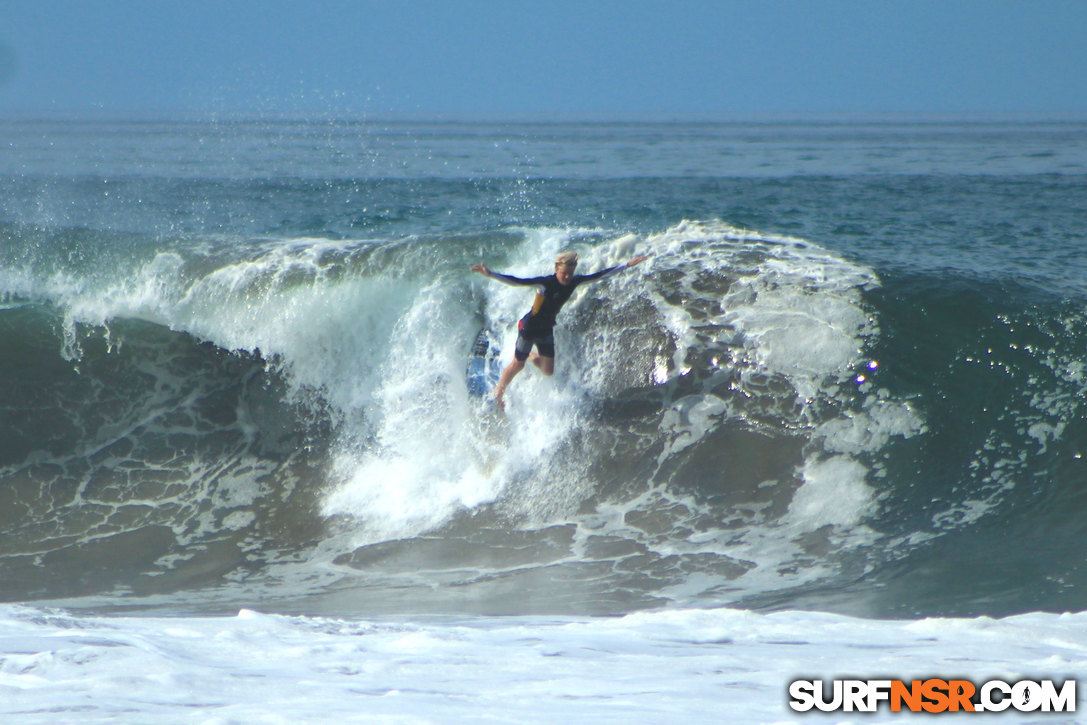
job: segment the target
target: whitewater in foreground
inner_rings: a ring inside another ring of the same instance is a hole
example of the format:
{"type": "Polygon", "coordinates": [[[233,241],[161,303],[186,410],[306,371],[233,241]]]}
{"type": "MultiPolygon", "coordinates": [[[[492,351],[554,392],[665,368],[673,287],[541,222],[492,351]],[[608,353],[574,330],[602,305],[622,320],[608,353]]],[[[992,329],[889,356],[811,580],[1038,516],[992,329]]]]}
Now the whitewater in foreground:
{"type": "MultiPolygon", "coordinates": [[[[829,614],[791,612],[765,615],[726,609],[647,612],[607,618],[458,618],[353,620],[270,615],[244,610],[234,617],[80,617],[9,605],[1,611],[0,648],[5,653],[0,677],[4,714],[28,722],[452,722],[767,722],[840,720],[843,714],[793,713],[787,706],[786,682],[838,675],[911,678],[941,674],[977,680],[1063,679],[1082,672],[1087,653],[1086,616],[1033,614],[1004,619],[926,619],[910,622],[863,620],[829,614]]],[[[868,722],[895,722],[909,714],[891,714],[885,704],[880,712],[850,716],[868,722]]],[[[1023,723],[1025,714],[1009,708],[1002,718],[1023,723]]],[[[1054,712],[1041,721],[1069,721],[1054,712]]]]}

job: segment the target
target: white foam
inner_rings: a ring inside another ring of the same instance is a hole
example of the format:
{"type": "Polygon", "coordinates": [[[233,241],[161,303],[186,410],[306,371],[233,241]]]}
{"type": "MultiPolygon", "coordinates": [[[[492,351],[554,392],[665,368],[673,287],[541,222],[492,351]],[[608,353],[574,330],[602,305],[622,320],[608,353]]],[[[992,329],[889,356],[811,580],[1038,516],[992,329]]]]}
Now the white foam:
{"type": "Polygon", "coordinates": [[[448,467],[448,459],[436,461],[426,454],[415,457],[398,456],[385,458],[379,453],[368,453],[355,458],[341,459],[337,468],[347,471],[344,483],[333,486],[323,502],[322,511],[327,517],[341,514],[355,517],[364,523],[351,538],[354,545],[414,535],[437,526],[458,510],[477,506],[494,499],[500,488],[496,480],[471,462],[462,467],[448,467]]]}
{"type": "MultiPolygon", "coordinates": [[[[232,617],[84,617],[4,604],[0,610],[0,716],[22,723],[50,723],[74,717],[82,722],[439,722],[484,720],[502,722],[764,722],[839,721],[844,715],[797,714],[788,708],[787,687],[794,679],[955,677],[974,681],[1083,678],[1087,673],[1087,614],[1029,614],[1003,619],[927,619],[916,621],[881,621],[805,612],[756,613],[731,609],[650,611],[614,618],[487,618],[420,621],[402,618],[371,620],[276,616],[245,610],[232,617]]],[[[890,716],[884,711],[865,717],[879,723],[890,716]]],[[[1021,717],[1011,710],[1005,722],[1021,717]]],[[[893,720],[913,719],[904,712],[893,720]]]]}
{"type": "Polygon", "coordinates": [[[714,396],[690,397],[679,401],[665,412],[658,428],[667,442],[658,457],[658,465],[662,464],[670,457],[678,454],[696,444],[721,423],[723,416],[728,412],[728,407],[724,401],[714,396]]]}
{"type": "MultiPolygon", "coordinates": [[[[323,514],[352,516],[361,523],[353,544],[422,533],[443,523],[459,511],[497,500],[514,480],[529,480],[516,507],[536,514],[552,507],[550,502],[569,499],[569,492],[553,487],[546,493],[534,485],[555,449],[576,426],[577,401],[564,385],[566,374],[562,369],[554,378],[545,378],[529,365],[508,392],[505,418],[467,396],[463,380],[466,346],[473,332],[466,324],[472,311],[449,306],[449,279],[416,289],[413,298],[397,317],[392,333],[385,337],[386,356],[379,371],[372,404],[365,409],[373,434],[367,445],[342,450],[336,466],[341,482],[334,483],[324,501],[323,514]]],[[[485,301],[484,320],[502,338],[503,364],[510,356],[517,333],[515,322],[531,303],[531,288],[513,288],[478,278],[485,301]]],[[[527,234],[509,273],[533,277],[569,239],[569,231],[537,230],[527,234]]]]}
{"type": "Polygon", "coordinates": [[[825,459],[810,459],[806,461],[802,471],[803,483],[795,493],[789,508],[789,518],[793,525],[804,531],[813,531],[825,526],[856,527],[870,510],[873,502],[873,492],[866,482],[867,468],[848,456],[836,456],[825,459]]]}
{"type": "Polygon", "coordinates": [[[894,400],[881,391],[867,397],[860,411],[843,411],[840,416],[821,424],[815,434],[821,439],[826,450],[854,455],[881,450],[893,437],[910,438],[925,432],[926,427],[919,413],[909,402],[894,400]]]}

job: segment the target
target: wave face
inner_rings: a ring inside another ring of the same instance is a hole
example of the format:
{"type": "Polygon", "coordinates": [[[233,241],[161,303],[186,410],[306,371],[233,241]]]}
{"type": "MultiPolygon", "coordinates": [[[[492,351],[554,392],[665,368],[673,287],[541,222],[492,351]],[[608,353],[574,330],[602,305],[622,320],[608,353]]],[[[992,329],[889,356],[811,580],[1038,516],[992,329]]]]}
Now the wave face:
{"type": "Polygon", "coordinates": [[[318,168],[281,180],[137,173],[132,159],[119,176],[14,176],[0,231],[0,368],[7,383],[0,392],[0,580],[5,601],[55,600],[73,606],[232,610],[251,604],[298,612],[616,613],[663,605],[822,609],[869,616],[972,615],[1083,608],[1085,397],[1084,288],[1074,256],[1077,180],[1047,176],[1034,191],[1052,210],[1047,231],[1020,213],[1022,178],[907,178],[629,179],[315,179],[318,168]],[[466,272],[473,262],[529,277],[563,248],[577,249],[587,272],[648,253],[649,262],[579,291],[560,317],[556,376],[523,373],[511,387],[505,417],[468,395],[463,374],[469,347],[479,327],[494,329],[507,356],[531,295],[466,272]],[[918,199],[943,199],[956,221],[911,245],[908,261],[894,257],[889,219],[916,233],[931,217],[900,206],[908,187],[918,199]],[[796,208],[817,198],[831,207],[799,223],[796,208]],[[1023,245],[1032,227],[1053,242],[1044,253],[1023,245]],[[771,233],[720,219],[749,218],[771,233]],[[734,206],[709,214],[724,194],[734,206]],[[598,201],[605,223],[587,209],[598,201]]]}

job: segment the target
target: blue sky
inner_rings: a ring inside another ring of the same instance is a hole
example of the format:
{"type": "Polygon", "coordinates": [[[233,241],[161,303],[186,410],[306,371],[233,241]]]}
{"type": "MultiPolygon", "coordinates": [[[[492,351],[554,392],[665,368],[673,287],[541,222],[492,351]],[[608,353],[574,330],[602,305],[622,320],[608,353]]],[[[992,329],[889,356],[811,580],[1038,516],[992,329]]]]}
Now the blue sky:
{"type": "Polygon", "coordinates": [[[0,0],[0,114],[45,112],[136,113],[208,112],[488,116],[602,115],[612,117],[639,116],[931,113],[1087,115],[1087,3],[1080,0],[749,0],[533,0],[223,1],[199,0],[0,0]]]}

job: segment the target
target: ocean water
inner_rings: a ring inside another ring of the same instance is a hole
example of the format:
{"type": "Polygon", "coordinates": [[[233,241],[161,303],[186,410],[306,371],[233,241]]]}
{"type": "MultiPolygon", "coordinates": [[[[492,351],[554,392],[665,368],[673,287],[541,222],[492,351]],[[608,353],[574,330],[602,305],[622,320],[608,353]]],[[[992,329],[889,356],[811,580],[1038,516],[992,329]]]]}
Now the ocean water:
{"type": "Polygon", "coordinates": [[[647,122],[515,123],[258,119],[108,121],[52,118],[0,120],[0,714],[21,721],[200,722],[443,721],[760,722],[821,719],[788,709],[787,683],[803,677],[1077,678],[1087,673],[1087,122],[1067,121],[647,122]],[[476,331],[488,326],[508,352],[532,294],[469,273],[473,262],[526,277],[547,272],[555,252],[576,248],[587,272],[647,254],[648,262],[578,291],[559,318],[555,377],[524,372],[510,388],[505,416],[467,394],[463,371],[476,331]]]}

